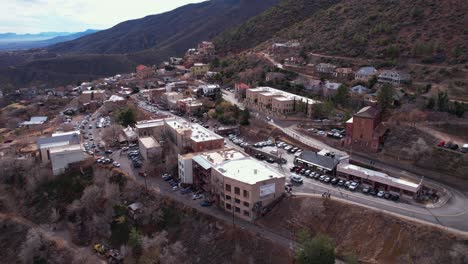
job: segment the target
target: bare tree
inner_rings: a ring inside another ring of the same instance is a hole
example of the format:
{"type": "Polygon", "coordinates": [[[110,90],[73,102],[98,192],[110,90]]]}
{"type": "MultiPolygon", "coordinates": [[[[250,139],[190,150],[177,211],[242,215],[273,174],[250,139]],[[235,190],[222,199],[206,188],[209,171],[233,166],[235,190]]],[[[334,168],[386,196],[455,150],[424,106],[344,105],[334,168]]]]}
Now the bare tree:
{"type": "Polygon", "coordinates": [[[34,258],[39,256],[37,255],[40,254],[40,250],[44,245],[45,244],[43,235],[40,231],[34,228],[32,228],[28,230],[28,232],[26,238],[21,247],[18,255],[22,262],[26,264],[33,263],[34,258]]]}
{"type": "Polygon", "coordinates": [[[101,192],[99,188],[95,185],[92,185],[87,187],[84,191],[80,200],[82,207],[85,208],[91,212],[95,212],[98,208],[98,206],[96,203],[97,200],[101,198],[101,192]]]}
{"type": "Polygon", "coordinates": [[[165,247],[162,252],[160,260],[162,264],[179,264],[186,263],[187,258],[186,249],[179,240],[177,242],[165,247]]]}
{"type": "Polygon", "coordinates": [[[119,137],[122,132],[122,127],[119,125],[111,125],[111,126],[104,129],[102,133],[102,138],[106,144],[106,146],[113,146],[117,145],[119,141],[119,137]]]}

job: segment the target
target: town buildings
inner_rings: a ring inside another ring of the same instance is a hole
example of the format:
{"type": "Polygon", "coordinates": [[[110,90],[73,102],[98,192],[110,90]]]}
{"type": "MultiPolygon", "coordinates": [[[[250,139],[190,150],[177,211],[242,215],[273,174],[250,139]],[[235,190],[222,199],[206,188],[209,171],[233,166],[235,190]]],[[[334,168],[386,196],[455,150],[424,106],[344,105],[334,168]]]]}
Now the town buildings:
{"type": "Polygon", "coordinates": [[[158,141],[154,138],[151,136],[147,137],[141,137],[138,139],[139,145],[139,149],[141,156],[142,154],[143,159],[148,160],[160,158],[162,155],[162,148],[158,141]]]}
{"type": "Polygon", "coordinates": [[[231,213],[235,216],[248,221],[253,221],[260,217],[267,209],[267,208],[284,194],[285,176],[272,170],[263,164],[249,157],[241,159],[228,160],[213,168],[211,176],[211,191],[212,197],[216,204],[227,212],[231,213]]]}
{"type": "Polygon", "coordinates": [[[235,96],[238,99],[245,99],[246,97],[246,92],[249,88],[250,90],[250,86],[244,83],[236,83],[234,88],[235,96]]]}
{"type": "Polygon", "coordinates": [[[205,84],[207,85],[203,85],[199,86],[199,88],[203,93],[204,96],[209,97],[213,97],[217,94],[221,92],[220,86],[217,84],[205,84]]]}
{"type": "Polygon", "coordinates": [[[355,80],[366,82],[370,80],[373,77],[378,75],[378,72],[376,68],[372,67],[361,67],[355,74],[355,80]]]}
{"type": "Polygon", "coordinates": [[[208,64],[200,63],[195,63],[191,68],[191,73],[193,78],[203,77],[209,70],[210,69],[208,64]]]}
{"type": "Polygon", "coordinates": [[[103,90],[86,90],[84,91],[83,91],[79,98],[80,103],[89,103],[92,101],[98,101],[103,102],[105,99],[105,91],[103,90]]]}
{"type": "Polygon", "coordinates": [[[164,119],[153,119],[155,120],[151,120],[139,121],[135,126],[138,137],[148,137],[150,136],[155,138],[156,139],[161,139],[163,136],[165,124],[164,119]]]}
{"type": "Polygon", "coordinates": [[[320,102],[308,98],[296,95],[276,89],[269,87],[259,87],[255,88],[247,89],[245,103],[246,107],[261,111],[266,114],[277,115],[287,115],[297,113],[303,113],[309,116],[311,116],[313,112],[313,105],[320,102]]]}
{"type": "Polygon", "coordinates": [[[184,98],[186,99],[181,99],[177,101],[177,109],[182,113],[186,113],[190,115],[192,115],[196,113],[202,109],[203,104],[200,102],[193,98],[184,98]]]}
{"type": "Polygon", "coordinates": [[[286,75],[284,73],[276,72],[268,72],[265,77],[265,81],[270,82],[276,82],[284,80],[286,75]]]}
{"type": "Polygon", "coordinates": [[[156,69],[152,67],[150,67],[143,65],[138,65],[136,68],[136,74],[139,79],[145,79],[152,78],[156,77],[156,69]]]}
{"type": "Polygon", "coordinates": [[[364,86],[360,85],[357,85],[350,88],[349,89],[350,93],[353,95],[359,96],[367,94],[371,92],[372,91],[368,88],[364,86]]]}
{"type": "Polygon", "coordinates": [[[328,98],[331,97],[337,93],[338,89],[342,84],[341,83],[329,82],[327,81],[323,86],[322,94],[323,96],[328,98]]]}
{"type": "Polygon", "coordinates": [[[361,109],[360,111],[353,115],[353,117],[347,121],[346,126],[346,134],[345,143],[353,148],[375,152],[377,152],[384,140],[387,130],[385,126],[381,122],[380,111],[374,107],[368,106],[361,109]]]}
{"type": "Polygon", "coordinates": [[[183,99],[183,95],[182,93],[174,92],[167,92],[163,94],[161,98],[161,103],[164,107],[165,106],[170,109],[176,109],[177,107],[177,101],[183,99]]]}
{"type": "Polygon", "coordinates": [[[337,68],[335,65],[327,63],[320,63],[315,66],[315,68],[316,72],[320,74],[327,75],[332,75],[335,73],[335,69],[337,68]]]}
{"type": "Polygon", "coordinates": [[[407,83],[411,80],[411,76],[408,74],[400,71],[392,70],[384,70],[379,74],[378,78],[378,82],[383,83],[389,83],[393,85],[399,85],[407,83]]]}
{"type": "Polygon", "coordinates": [[[55,134],[50,137],[45,138],[41,138],[37,140],[37,144],[39,152],[39,157],[41,161],[45,163],[50,162],[52,167],[53,174],[58,175],[64,172],[68,166],[72,163],[83,161],[85,157],[80,142],[81,144],[80,136],[78,131],[72,131],[74,132],[55,134]]]}
{"type": "Polygon", "coordinates": [[[191,152],[198,152],[210,150],[219,149],[224,147],[224,138],[198,124],[190,123],[189,122],[175,119],[176,120],[165,120],[165,134],[172,143],[177,146],[179,153],[183,154],[191,152]]]}

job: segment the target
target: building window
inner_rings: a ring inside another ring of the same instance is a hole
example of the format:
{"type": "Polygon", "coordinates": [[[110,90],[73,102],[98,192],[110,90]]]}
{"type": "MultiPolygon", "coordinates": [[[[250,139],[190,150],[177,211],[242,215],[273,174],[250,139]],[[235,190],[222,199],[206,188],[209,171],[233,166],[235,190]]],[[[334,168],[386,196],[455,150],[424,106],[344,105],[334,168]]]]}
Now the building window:
{"type": "Polygon", "coordinates": [[[243,204],[245,207],[249,207],[251,205],[247,202],[243,202],[243,204]]]}
{"type": "Polygon", "coordinates": [[[235,199],[235,203],[240,204],[240,200],[239,199],[235,199]]]}
{"type": "Polygon", "coordinates": [[[226,183],[225,190],[231,192],[231,187],[228,183],[227,185],[226,183]]]}
{"type": "Polygon", "coordinates": [[[241,211],[239,207],[235,207],[235,211],[236,213],[240,213],[240,211],[241,211]]]}
{"type": "Polygon", "coordinates": [[[235,194],[240,195],[240,188],[239,187],[235,187],[235,194]]]}
{"type": "Polygon", "coordinates": [[[244,215],[250,217],[250,212],[245,210],[243,212],[244,215]]]}
{"type": "Polygon", "coordinates": [[[243,197],[248,198],[249,198],[249,192],[247,190],[243,190],[243,197]]]}
{"type": "Polygon", "coordinates": [[[226,200],[231,200],[231,196],[227,195],[226,196],[226,200]]]}
{"type": "Polygon", "coordinates": [[[226,205],[226,209],[231,210],[231,204],[228,203],[224,204],[226,205]]]}

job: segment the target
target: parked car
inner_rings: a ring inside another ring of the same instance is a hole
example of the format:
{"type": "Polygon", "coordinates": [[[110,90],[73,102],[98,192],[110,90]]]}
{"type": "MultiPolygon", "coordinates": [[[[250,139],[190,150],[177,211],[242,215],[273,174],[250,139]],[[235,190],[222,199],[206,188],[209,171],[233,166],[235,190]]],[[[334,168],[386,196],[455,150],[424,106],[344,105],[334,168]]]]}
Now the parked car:
{"type": "Polygon", "coordinates": [[[199,204],[204,207],[208,207],[212,205],[214,203],[210,201],[203,201],[199,204]]]}
{"type": "Polygon", "coordinates": [[[358,188],[359,184],[360,183],[355,182],[351,182],[349,186],[348,187],[349,190],[354,191],[358,188]]]}
{"type": "Polygon", "coordinates": [[[330,183],[333,185],[335,185],[340,181],[336,178],[332,178],[334,179],[331,179],[330,183]]]}
{"type": "Polygon", "coordinates": [[[167,174],[163,174],[162,177],[163,180],[165,181],[169,181],[173,179],[171,175],[167,174]]]}
{"type": "Polygon", "coordinates": [[[386,192],[383,197],[388,200],[392,198],[391,197],[392,195],[390,193],[386,192]]]}
{"type": "Polygon", "coordinates": [[[321,175],[320,174],[315,172],[314,176],[312,177],[316,180],[320,180],[319,179],[321,175]]]}
{"type": "Polygon", "coordinates": [[[394,201],[398,201],[400,197],[398,196],[400,195],[395,194],[391,194],[391,200],[394,201]]]}
{"type": "Polygon", "coordinates": [[[377,196],[377,197],[382,198],[385,194],[385,192],[383,191],[378,191],[377,196]]]}
{"type": "Polygon", "coordinates": [[[113,166],[117,168],[121,167],[121,164],[117,162],[113,162],[113,166]]]}
{"type": "Polygon", "coordinates": [[[319,178],[319,180],[323,182],[325,180],[326,176],[325,175],[321,175],[319,178]]]}
{"type": "Polygon", "coordinates": [[[304,173],[305,175],[306,170],[307,169],[301,169],[299,173],[303,175],[304,173]]]}
{"type": "Polygon", "coordinates": [[[273,163],[276,161],[272,158],[268,158],[266,161],[269,163],[273,163]]]}
{"type": "Polygon", "coordinates": [[[441,141],[436,145],[439,147],[444,147],[445,143],[445,141],[441,141]]]}
{"type": "Polygon", "coordinates": [[[192,200],[195,200],[203,198],[203,195],[201,194],[193,194],[192,196],[192,200]]]}
{"type": "Polygon", "coordinates": [[[341,187],[343,187],[345,183],[345,181],[343,180],[339,180],[337,185],[341,187]]]}
{"type": "Polygon", "coordinates": [[[373,196],[376,196],[378,194],[378,190],[371,188],[370,189],[369,194],[373,196]]]}
{"type": "Polygon", "coordinates": [[[368,194],[369,194],[371,188],[369,187],[364,187],[361,191],[363,192],[361,193],[368,194]]]}
{"type": "Polygon", "coordinates": [[[460,147],[456,144],[451,144],[450,149],[455,150],[456,150],[460,147]]]}
{"type": "Polygon", "coordinates": [[[467,153],[468,151],[468,144],[464,144],[460,149],[461,152],[463,153],[467,153]]]}
{"type": "Polygon", "coordinates": [[[297,175],[292,175],[291,178],[291,182],[294,182],[299,184],[303,184],[303,180],[301,176],[297,175]]]}
{"type": "Polygon", "coordinates": [[[297,166],[293,166],[292,168],[291,166],[290,172],[292,172],[296,170],[297,168],[297,166]]]}
{"type": "Polygon", "coordinates": [[[326,183],[330,183],[331,179],[331,177],[327,177],[329,176],[325,177],[324,182],[326,183]]]}
{"type": "Polygon", "coordinates": [[[105,150],[105,154],[111,154],[114,152],[111,150],[105,150]]]}
{"type": "Polygon", "coordinates": [[[254,156],[258,159],[260,160],[264,160],[267,158],[262,154],[258,153],[254,156]]]}

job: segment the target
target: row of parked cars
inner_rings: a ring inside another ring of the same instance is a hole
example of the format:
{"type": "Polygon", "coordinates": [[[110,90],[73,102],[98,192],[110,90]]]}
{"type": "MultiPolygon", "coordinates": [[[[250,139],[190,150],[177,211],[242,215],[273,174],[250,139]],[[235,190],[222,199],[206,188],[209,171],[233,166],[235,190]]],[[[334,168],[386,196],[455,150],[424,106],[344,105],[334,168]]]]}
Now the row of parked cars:
{"type": "Polygon", "coordinates": [[[135,168],[141,168],[143,164],[142,158],[140,152],[138,150],[134,150],[132,151],[128,151],[127,155],[128,157],[132,162],[132,166],[135,168]]]}
{"type": "MultiPolygon", "coordinates": [[[[308,169],[303,168],[299,166],[294,166],[289,170],[294,173],[291,177],[291,183],[303,184],[303,180],[302,175],[308,178],[314,179],[322,182],[326,184],[330,184],[347,189],[351,191],[355,191],[359,189],[360,183],[353,181],[340,179],[336,177],[332,177],[327,175],[318,173],[308,169]]],[[[371,195],[395,201],[399,201],[399,195],[387,192],[369,187],[366,186],[361,189],[362,193],[371,195]]]]}
{"type": "Polygon", "coordinates": [[[229,140],[230,140],[235,144],[239,146],[244,148],[250,146],[250,144],[246,142],[241,138],[233,134],[229,134],[231,135],[228,135],[229,140]]]}
{"type": "Polygon", "coordinates": [[[295,153],[302,152],[302,149],[299,148],[281,141],[277,141],[279,142],[276,142],[276,146],[283,149],[289,153],[293,154],[295,153]]]}
{"type": "MultiPolygon", "coordinates": [[[[204,196],[202,192],[193,190],[193,188],[189,186],[190,187],[182,188],[181,185],[181,181],[177,179],[175,179],[169,174],[162,174],[162,179],[170,184],[172,188],[172,191],[179,191],[180,189],[180,193],[184,195],[190,195],[192,200],[196,200],[204,198],[204,196]]],[[[211,201],[205,200],[200,203],[200,205],[205,207],[210,206],[214,203],[211,201]]]]}
{"type": "Polygon", "coordinates": [[[459,147],[459,145],[454,143],[450,141],[446,142],[445,141],[441,141],[436,145],[439,147],[454,150],[454,151],[459,150],[463,153],[467,153],[468,151],[468,144],[465,144],[461,147],[459,147]]]}

